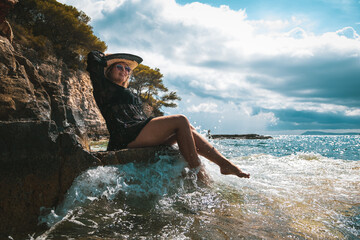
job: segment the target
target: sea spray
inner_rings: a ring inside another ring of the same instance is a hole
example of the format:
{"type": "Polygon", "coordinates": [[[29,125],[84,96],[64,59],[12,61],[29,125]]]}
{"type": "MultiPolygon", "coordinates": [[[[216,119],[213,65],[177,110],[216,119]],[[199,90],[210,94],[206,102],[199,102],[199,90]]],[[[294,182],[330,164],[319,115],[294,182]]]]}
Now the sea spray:
{"type": "Polygon", "coordinates": [[[60,206],[54,211],[61,220],[54,224],[50,230],[42,235],[47,239],[92,237],[97,238],[195,239],[224,239],[228,238],[275,239],[357,239],[360,235],[360,168],[359,153],[355,151],[360,142],[358,137],[347,138],[339,136],[335,137],[280,136],[270,140],[224,140],[214,141],[215,146],[243,170],[251,174],[251,179],[240,179],[234,176],[221,175],[218,166],[203,159],[206,168],[214,181],[212,185],[208,187],[197,185],[192,176],[184,171],[185,163],[182,159],[174,159],[167,155],[155,163],[149,164],[132,164],[94,168],[87,171],[75,181],[64,203],[65,208],[60,206]],[[343,149],[332,149],[339,146],[343,149]]]}
{"type": "MultiPolygon", "coordinates": [[[[59,205],[55,210],[50,208],[50,213],[40,217],[40,223],[47,223],[50,227],[66,216],[70,210],[96,200],[105,199],[112,201],[120,194],[124,197],[136,197],[144,199],[154,196],[163,196],[174,186],[173,182],[177,179],[181,178],[183,170],[186,164],[181,157],[167,156],[161,155],[157,157],[160,160],[152,164],[142,163],[131,163],[122,165],[110,166],[100,166],[87,170],[75,179],[72,185],[66,194],[63,203],[59,205]]],[[[49,211],[49,209],[42,209],[43,212],[49,211]]]]}
{"type": "Polygon", "coordinates": [[[244,191],[245,196],[245,202],[243,206],[249,212],[244,216],[256,224],[268,223],[273,228],[266,230],[271,238],[284,237],[287,231],[298,238],[318,238],[331,239],[360,236],[359,208],[360,202],[360,162],[327,158],[317,153],[300,153],[280,157],[264,154],[260,154],[237,158],[237,162],[241,163],[253,176],[250,182],[233,182],[235,187],[244,191]],[[273,229],[277,229],[279,236],[271,236],[273,229]]]}
{"type": "Polygon", "coordinates": [[[37,238],[44,239],[58,236],[59,232],[63,235],[74,237],[84,234],[93,234],[97,236],[109,236],[106,229],[112,229],[111,237],[148,236],[171,236],[171,233],[180,236],[189,231],[193,222],[192,216],[202,211],[224,207],[227,202],[220,198],[218,193],[211,191],[209,187],[204,188],[197,184],[196,174],[186,168],[186,164],[181,157],[166,156],[160,156],[157,162],[148,164],[142,163],[135,164],[131,163],[122,165],[99,167],[87,170],[76,179],[66,195],[64,202],[55,209],[51,209],[50,212],[40,217],[40,223],[46,223],[51,228],[37,238]],[[78,229],[77,235],[73,235],[73,229],[78,229]],[[135,228],[139,228],[137,234],[132,233],[135,228]],[[187,218],[183,215],[191,215],[187,218]]]}

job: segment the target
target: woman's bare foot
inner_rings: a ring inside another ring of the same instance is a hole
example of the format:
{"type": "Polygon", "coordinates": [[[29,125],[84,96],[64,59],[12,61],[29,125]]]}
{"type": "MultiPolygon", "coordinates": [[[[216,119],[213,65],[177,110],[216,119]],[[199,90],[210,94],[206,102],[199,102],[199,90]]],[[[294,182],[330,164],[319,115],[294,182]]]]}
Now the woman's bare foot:
{"type": "Polygon", "coordinates": [[[241,178],[250,178],[250,174],[245,173],[238,167],[230,162],[225,166],[221,166],[220,169],[221,173],[225,175],[235,175],[241,178]]]}

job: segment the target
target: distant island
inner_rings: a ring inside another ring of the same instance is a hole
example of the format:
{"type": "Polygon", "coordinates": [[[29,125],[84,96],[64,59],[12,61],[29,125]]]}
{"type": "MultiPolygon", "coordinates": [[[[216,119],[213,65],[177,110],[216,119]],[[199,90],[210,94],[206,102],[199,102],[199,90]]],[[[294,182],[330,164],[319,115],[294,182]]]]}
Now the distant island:
{"type": "Polygon", "coordinates": [[[315,131],[307,131],[301,134],[302,135],[360,135],[360,133],[351,132],[343,133],[333,133],[329,132],[315,131]]]}
{"type": "Polygon", "coordinates": [[[273,137],[269,136],[264,136],[256,134],[241,134],[243,135],[235,134],[217,134],[211,135],[213,134],[208,134],[208,137],[214,139],[219,139],[217,138],[224,139],[270,139],[273,137]]]}

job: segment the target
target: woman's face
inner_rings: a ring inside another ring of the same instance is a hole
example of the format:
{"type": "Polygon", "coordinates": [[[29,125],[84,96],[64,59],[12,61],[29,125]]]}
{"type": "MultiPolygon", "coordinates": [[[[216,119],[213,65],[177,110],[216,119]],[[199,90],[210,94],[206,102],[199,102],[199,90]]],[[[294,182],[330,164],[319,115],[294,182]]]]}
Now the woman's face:
{"type": "Polygon", "coordinates": [[[130,76],[131,70],[129,66],[125,63],[123,62],[119,62],[115,64],[110,73],[110,79],[115,83],[121,86],[126,87],[125,85],[130,76]]]}

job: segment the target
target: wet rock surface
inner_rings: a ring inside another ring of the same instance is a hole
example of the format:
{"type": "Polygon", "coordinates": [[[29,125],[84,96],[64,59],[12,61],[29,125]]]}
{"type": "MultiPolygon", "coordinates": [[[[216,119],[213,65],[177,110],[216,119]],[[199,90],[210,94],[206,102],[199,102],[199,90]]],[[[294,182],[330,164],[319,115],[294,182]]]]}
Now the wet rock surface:
{"type": "Polygon", "coordinates": [[[73,180],[78,174],[92,166],[101,164],[99,160],[88,152],[84,150],[73,132],[57,132],[56,127],[53,121],[20,121],[18,122],[0,122],[0,163],[2,167],[0,169],[0,232],[3,234],[13,234],[30,233],[39,227],[37,225],[40,207],[54,207],[61,201],[63,196],[71,185],[73,180]]]}
{"type": "Polygon", "coordinates": [[[156,157],[162,154],[170,155],[180,155],[180,151],[172,147],[162,146],[157,147],[137,148],[129,149],[125,149],[117,151],[102,151],[92,153],[99,159],[103,165],[111,165],[124,164],[132,162],[152,162],[157,161],[156,157]]]}

